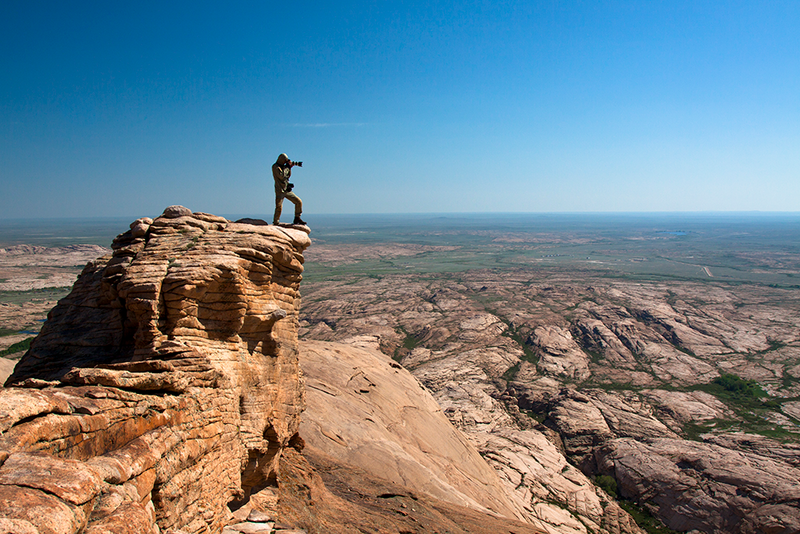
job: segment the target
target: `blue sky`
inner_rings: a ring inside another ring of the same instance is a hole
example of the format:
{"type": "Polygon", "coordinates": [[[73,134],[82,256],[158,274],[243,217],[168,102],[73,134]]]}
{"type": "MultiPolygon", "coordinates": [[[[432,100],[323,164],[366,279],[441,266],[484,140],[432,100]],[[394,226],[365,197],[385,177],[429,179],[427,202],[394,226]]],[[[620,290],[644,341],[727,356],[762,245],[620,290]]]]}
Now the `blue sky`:
{"type": "Polygon", "coordinates": [[[292,177],[310,223],[315,213],[723,211],[800,211],[800,1],[473,2],[48,2],[5,0],[0,3],[0,217],[155,216],[171,203],[217,214],[270,214],[274,206],[270,168],[280,151],[306,163],[292,177]]]}

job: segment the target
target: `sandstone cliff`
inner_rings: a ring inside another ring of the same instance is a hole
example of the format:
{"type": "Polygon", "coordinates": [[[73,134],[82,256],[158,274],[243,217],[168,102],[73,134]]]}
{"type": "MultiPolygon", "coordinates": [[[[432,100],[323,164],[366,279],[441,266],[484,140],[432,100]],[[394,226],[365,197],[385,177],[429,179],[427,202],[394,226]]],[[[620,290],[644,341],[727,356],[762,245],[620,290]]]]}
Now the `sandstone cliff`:
{"type": "Polygon", "coordinates": [[[297,330],[303,251],[310,243],[307,233],[298,229],[235,223],[174,205],[155,220],[139,219],[112,243],[113,253],[88,264],[68,297],[61,300],[0,394],[0,532],[220,532],[239,503],[275,479],[281,452],[296,438],[304,403],[298,363],[297,330]]]}

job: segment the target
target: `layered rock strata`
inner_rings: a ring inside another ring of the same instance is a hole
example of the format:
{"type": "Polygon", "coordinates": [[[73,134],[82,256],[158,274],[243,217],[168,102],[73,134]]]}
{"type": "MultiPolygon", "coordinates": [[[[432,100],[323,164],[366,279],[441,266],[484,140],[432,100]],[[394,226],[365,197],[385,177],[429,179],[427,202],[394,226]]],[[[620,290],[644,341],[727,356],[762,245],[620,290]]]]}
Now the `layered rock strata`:
{"type": "Polygon", "coordinates": [[[158,219],[140,219],[114,240],[111,254],[87,264],[69,296],[61,300],[0,394],[0,531],[58,533],[87,532],[220,532],[234,510],[254,492],[274,482],[281,453],[296,438],[305,399],[298,364],[297,328],[304,250],[310,243],[306,230],[229,222],[223,218],[172,205],[158,219]]]}

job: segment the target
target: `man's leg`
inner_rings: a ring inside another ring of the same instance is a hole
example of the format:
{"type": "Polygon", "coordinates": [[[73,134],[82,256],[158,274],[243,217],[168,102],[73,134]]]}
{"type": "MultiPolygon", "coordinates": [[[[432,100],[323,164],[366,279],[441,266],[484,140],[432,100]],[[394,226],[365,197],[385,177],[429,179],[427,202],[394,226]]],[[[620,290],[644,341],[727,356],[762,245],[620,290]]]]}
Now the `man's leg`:
{"type": "Polygon", "coordinates": [[[276,204],[273,219],[273,224],[278,226],[282,210],[283,195],[279,194],[276,194],[276,204]]]}
{"type": "Polygon", "coordinates": [[[297,195],[292,192],[285,193],[285,198],[294,203],[295,211],[293,224],[306,224],[300,217],[302,212],[302,201],[297,195]]]}
{"type": "Polygon", "coordinates": [[[302,201],[297,195],[292,192],[288,192],[283,196],[294,204],[295,211],[295,217],[299,217],[302,212],[302,201]]]}

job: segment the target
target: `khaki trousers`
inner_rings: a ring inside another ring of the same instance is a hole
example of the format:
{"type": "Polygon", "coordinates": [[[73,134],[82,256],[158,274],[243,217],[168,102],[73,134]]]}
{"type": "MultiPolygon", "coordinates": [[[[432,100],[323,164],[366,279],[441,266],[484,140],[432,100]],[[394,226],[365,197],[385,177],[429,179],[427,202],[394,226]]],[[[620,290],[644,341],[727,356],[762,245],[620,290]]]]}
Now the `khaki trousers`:
{"type": "Polygon", "coordinates": [[[273,224],[278,224],[282,211],[282,207],[283,199],[285,198],[294,204],[295,212],[295,217],[299,218],[302,212],[302,200],[292,192],[276,192],[276,205],[273,220],[273,224]]]}

